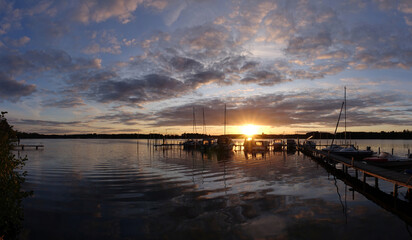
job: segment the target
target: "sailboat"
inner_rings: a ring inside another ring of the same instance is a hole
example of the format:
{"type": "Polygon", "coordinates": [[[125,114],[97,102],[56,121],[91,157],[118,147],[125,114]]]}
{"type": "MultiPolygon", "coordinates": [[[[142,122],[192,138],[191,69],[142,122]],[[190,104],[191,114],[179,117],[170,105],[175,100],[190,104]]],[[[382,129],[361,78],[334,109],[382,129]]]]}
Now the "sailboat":
{"type": "Polygon", "coordinates": [[[361,150],[357,149],[354,145],[348,145],[346,139],[346,85],[344,88],[344,101],[343,101],[335,130],[334,137],[330,146],[321,150],[334,154],[350,158],[353,157],[357,159],[362,159],[371,156],[375,153],[369,149],[365,150],[361,150]],[[333,144],[335,139],[336,134],[340,119],[343,108],[344,106],[345,130],[344,134],[345,136],[345,145],[341,146],[333,144]]]}
{"type": "MultiPolygon", "coordinates": [[[[200,147],[200,142],[194,139],[190,139],[183,143],[183,148],[188,150],[191,149],[195,149],[199,147],[200,147]]],[[[195,107],[193,107],[193,134],[197,133],[196,132],[196,128],[195,111],[195,107]]]]}
{"type": "Polygon", "coordinates": [[[233,141],[230,137],[226,136],[226,122],[227,124],[226,117],[226,105],[225,103],[224,116],[224,134],[223,136],[219,136],[217,142],[217,150],[222,151],[232,151],[234,146],[234,142],[233,141]]]}

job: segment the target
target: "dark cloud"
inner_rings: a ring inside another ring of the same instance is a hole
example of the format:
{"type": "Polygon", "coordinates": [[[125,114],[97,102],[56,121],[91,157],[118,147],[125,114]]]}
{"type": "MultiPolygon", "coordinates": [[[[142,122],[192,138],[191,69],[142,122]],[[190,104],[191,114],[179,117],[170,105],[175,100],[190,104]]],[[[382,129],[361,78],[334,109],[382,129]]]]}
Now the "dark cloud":
{"type": "Polygon", "coordinates": [[[328,49],[332,44],[332,40],[330,34],[327,32],[323,32],[315,35],[309,36],[308,35],[301,37],[294,37],[289,41],[288,46],[286,49],[287,53],[291,54],[302,55],[301,54],[309,56],[312,55],[318,55],[318,54],[328,50],[328,49]]]}
{"type": "Polygon", "coordinates": [[[225,78],[225,74],[221,72],[217,71],[204,71],[206,72],[201,72],[194,74],[190,76],[185,80],[185,84],[189,86],[193,90],[198,88],[203,85],[214,83],[224,83],[225,78]]]}
{"type": "Polygon", "coordinates": [[[7,72],[10,74],[19,74],[33,72],[41,72],[53,70],[53,71],[64,72],[75,71],[85,69],[96,69],[101,67],[101,63],[100,59],[89,59],[79,58],[73,59],[69,54],[64,51],[60,50],[31,50],[21,54],[12,54],[0,56],[0,70],[7,72]]]}
{"type": "Polygon", "coordinates": [[[7,100],[15,102],[18,101],[21,97],[30,95],[31,94],[36,91],[36,86],[31,84],[27,84],[23,81],[17,81],[14,79],[1,72],[0,73],[0,99],[7,100]]]}
{"type": "Polygon", "coordinates": [[[119,111],[119,112],[112,114],[107,114],[94,117],[94,120],[101,121],[110,122],[115,124],[134,125],[138,122],[143,122],[152,121],[153,116],[152,116],[148,114],[138,113],[134,113],[119,111]]]}
{"type": "Polygon", "coordinates": [[[91,97],[102,102],[112,102],[112,101],[129,103],[130,104],[136,104],[172,98],[180,95],[188,90],[188,87],[181,81],[165,76],[154,74],[147,75],[139,79],[124,79],[121,81],[106,81],[98,84],[96,90],[92,93],[91,97]]]}
{"type": "Polygon", "coordinates": [[[59,98],[55,99],[48,100],[43,102],[42,105],[43,107],[47,107],[66,108],[72,108],[86,105],[82,99],[80,97],[76,96],[60,96],[59,98]]]}
{"type": "Polygon", "coordinates": [[[31,125],[38,126],[36,125],[43,126],[65,126],[78,125],[83,123],[80,121],[72,121],[68,122],[54,121],[34,120],[30,119],[23,119],[16,121],[16,124],[27,125],[31,125]]]}
{"type": "Polygon", "coordinates": [[[192,71],[198,71],[203,69],[203,64],[195,60],[188,58],[176,56],[171,59],[171,65],[173,68],[173,70],[176,70],[181,72],[192,71]]]}
{"type": "Polygon", "coordinates": [[[263,70],[259,71],[257,71],[249,72],[246,76],[246,77],[241,80],[241,83],[246,84],[255,83],[262,86],[270,86],[284,82],[290,81],[290,79],[286,79],[278,72],[271,72],[263,70]]]}
{"type": "Polygon", "coordinates": [[[70,85],[70,89],[74,89],[80,91],[84,91],[89,90],[90,86],[93,84],[97,83],[101,83],[118,78],[118,76],[116,72],[107,70],[103,70],[99,71],[95,70],[90,70],[92,71],[78,71],[71,74],[67,77],[66,82],[70,85]]]}

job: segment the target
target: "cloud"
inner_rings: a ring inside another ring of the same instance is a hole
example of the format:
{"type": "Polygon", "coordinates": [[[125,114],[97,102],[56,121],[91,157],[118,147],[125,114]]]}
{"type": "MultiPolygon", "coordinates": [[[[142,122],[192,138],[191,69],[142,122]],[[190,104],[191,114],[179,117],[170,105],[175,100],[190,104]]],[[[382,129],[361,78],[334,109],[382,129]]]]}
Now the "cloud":
{"type": "Polygon", "coordinates": [[[22,119],[18,121],[15,123],[24,125],[47,126],[53,126],[51,127],[57,126],[76,125],[83,123],[80,121],[71,121],[67,122],[55,121],[35,120],[31,119],[22,119]]]}
{"type": "Polygon", "coordinates": [[[276,71],[275,72],[271,72],[264,70],[260,70],[262,71],[255,71],[249,72],[246,76],[246,77],[241,80],[241,83],[246,84],[255,83],[262,86],[271,86],[284,82],[291,81],[290,79],[286,79],[282,77],[280,73],[276,71]]]}
{"type": "Polygon", "coordinates": [[[168,1],[150,0],[108,0],[104,1],[94,0],[86,1],[80,1],[74,11],[74,16],[75,20],[85,23],[95,22],[99,23],[107,20],[111,18],[117,18],[121,23],[125,24],[130,22],[134,18],[133,14],[138,7],[142,5],[144,6],[153,7],[159,10],[163,10],[168,4],[168,1]]]}
{"type": "Polygon", "coordinates": [[[17,102],[21,97],[30,95],[31,94],[36,91],[36,86],[31,84],[27,84],[23,81],[17,81],[2,72],[0,72],[0,86],[1,84],[0,93],[0,99],[7,100],[14,102],[17,102]]]}
{"type": "Polygon", "coordinates": [[[286,49],[286,52],[290,54],[302,55],[302,54],[307,56],[316,55],[327,50],[332,44],[332,40],[330,34],[327,32],[323,32],[315,35],[309,36],[299,37],[295,37],[290,40],[286,49]]]}
{"type": "Polygon", "coordinates": [[[408,0],[400,0],[398,6],[398,10],[401,12],[408,14],[412,14],[412,2],[408,0]]]}
{"type": "Polygon", "coordinates": [[[141,78],[131,79],[124,79],[120,81],[115,81],[111,80],[99,83],[97,86],[96,90],[91,93],[91,97],[101,102],[121,102],[131,104],[138,104],[152,101],[156,101],[176,97],[187,91],[188,87],[182,82],[172,78],[155,74],[150,74],[141,78]]]}
{"type": "Polygon", "coordinates": [[[45,101],[42,102],[42,106],[45,107],[68,108],[72,108],[80,106],[84,106],[86,105],[82,99],[80,97],[76,96],[59,96],[59,98],[49,100],[45,101]]]}
{"type": "Polygon", "coordinates": [[[16,47],[20,47],[25,45],[30,42],[31,39],[29,37],[25,36],[22,37],[18,39],[12,39],[6,38],[5,41],[8,46],[16,47]]]}
{"type": "Polygon", "coordinates": [[[96,58],[92,59],[79,58],[73,59],[67,52],[60,50],[31,50],[21,54],[12,54],[0,56],[0,70],[6,72],[10,74],[18,74],[32,72],[41,72],[48,71],[52,70],[60,72],[66,72],[80,70],[84,69],[97,68],[97,69],[101,67],[101,59],[96,58]]]}
{"type": "MultiPolygon", "coordinates": [[[[205,108],[206,123],[210,126],[223,126],[223,110],[226,103],[228,107],[227,114],[229,125],[240,125],[248,123],[253,123],[258,125],[287,126],[305,127],[310,125],[315,126],[323,126],[334,127],[336,123],[342,101],[341,93],[334,90],[316,89],[297,92],[286,92],[282,94],[271,94],[259,95],[248,97],[234,97],[223,99],[206,99],[195,102],[160,110],[153,115],[156,120],[151,126],[192,126],[192,108],[195,107],[197,115],[201,114],[202,109],[205,108]]],[[[379,124],[387,124],[410,125],[410,111],[409,102],[411,98],[395,92],[385,91],[386,92],[356,93],[348,101],[348,124],[351,126],[373,126],[379,124]],[[397,106],[396,110],[390,106],[397,106]]]]}

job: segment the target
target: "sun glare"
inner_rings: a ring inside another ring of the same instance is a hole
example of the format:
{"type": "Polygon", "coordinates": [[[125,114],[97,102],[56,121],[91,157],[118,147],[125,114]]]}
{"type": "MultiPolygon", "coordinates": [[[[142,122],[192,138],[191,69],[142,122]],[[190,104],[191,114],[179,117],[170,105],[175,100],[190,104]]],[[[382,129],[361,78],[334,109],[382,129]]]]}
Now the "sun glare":
{"type": "Polygon", "coordinates": [[[247,124],[249,125],[245,125],[241,127],[242,131],[243,134],[249,136],[250,136],[254,135],[258,133],[258,126],[253,125],[251,124],[247,124]]]}

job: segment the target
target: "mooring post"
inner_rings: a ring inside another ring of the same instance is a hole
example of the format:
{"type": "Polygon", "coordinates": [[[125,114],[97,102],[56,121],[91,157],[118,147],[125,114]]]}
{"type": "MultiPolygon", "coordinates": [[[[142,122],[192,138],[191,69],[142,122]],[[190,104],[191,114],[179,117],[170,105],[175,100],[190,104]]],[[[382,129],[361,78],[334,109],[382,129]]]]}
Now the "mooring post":
{"type": "Polygon", "coordinates": [[[392,156],[394,153],[394,148],[392,148],[392,156]]]}
{"type": "Polygon", "coordinates": [[[398,193],[398,185],[396,184],[394,184],[393,195],[395,198],[397,197],[398,193]]]}
{"type": "Polygon", "coordinates": [[[378,147],[378,156],[380,153],[380,147],[378,147]]]}

